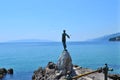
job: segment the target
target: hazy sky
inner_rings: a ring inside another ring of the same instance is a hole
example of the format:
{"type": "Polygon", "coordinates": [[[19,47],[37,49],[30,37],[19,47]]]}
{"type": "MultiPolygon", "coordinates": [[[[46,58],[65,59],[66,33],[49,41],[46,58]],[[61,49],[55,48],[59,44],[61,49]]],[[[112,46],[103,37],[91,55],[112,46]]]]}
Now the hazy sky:
{"type": "Polygon", "coordinates": [[[47,40],[60,41],[61,39],[61,34],[64,28],[65,30],[66,28],[67,33],[71,35],[71,41],[78,41],[90,39],[98,37],[109,34],[120,32],[120,6],[120,2],[117,2],[120,0],[0,0],[0,41],[18,40],[21,39],[43,39],[47,40]]]}

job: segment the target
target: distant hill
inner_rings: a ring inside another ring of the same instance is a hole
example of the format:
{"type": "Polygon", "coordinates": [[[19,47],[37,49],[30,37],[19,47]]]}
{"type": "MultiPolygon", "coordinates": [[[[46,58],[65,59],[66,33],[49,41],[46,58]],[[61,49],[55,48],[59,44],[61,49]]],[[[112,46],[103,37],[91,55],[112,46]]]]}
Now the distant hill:
{"type": "Polygon", "coordinates": [[[120,36],[115,36],[117,37],[110,38],[109,41],[120,41],[120,36]]]}
{"type": "Polygon", "coordinates": [[[116,33],[114,34],[107,35],[94,39],[93,39],[89,41],[102,42],[115,41],[120,41],[120,33],[116,33]]]}
{"type": "Polygon", "coordinates": [[[18,40],[8,41],[11,42],[52,42],[54,41],[46,40],[34,39],[20,39],[22,40],[18,40]]]}

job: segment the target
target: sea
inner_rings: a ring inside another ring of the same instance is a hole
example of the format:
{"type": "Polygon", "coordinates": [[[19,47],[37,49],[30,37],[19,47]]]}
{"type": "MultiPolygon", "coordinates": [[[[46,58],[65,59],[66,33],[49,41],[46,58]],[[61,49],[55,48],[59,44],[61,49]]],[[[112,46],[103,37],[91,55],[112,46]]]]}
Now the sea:
{"type": "MultiPolygon", "coordinates": [[[[48,62],[53,61],[51,62],[57,63],[59,57],[62,53],[63,51],[63,47],[61,42],[8,42],[4,43],[0,43],[0,68],[4,68],[3,67],[7,69],[12,68],[14,69],[14,74],[12,75],[7,75],[2,79],[5,80],[32,80],[32,76],[35,70],[36,70],[40,67],[41,67],[45,68],[48,63],[48,62]]],[[[109,71],[109,73],[111,73],[120,74],[120,42],[67,42],[67,49],[70,54],[72,58],[72,62],[74,65],[78,65],[85,68],[89,68],[95,70],[101,67],[104,67],[104,63],[105,65],[107,63],[109,68],[113,68],[113,71],[109,71]]]]}

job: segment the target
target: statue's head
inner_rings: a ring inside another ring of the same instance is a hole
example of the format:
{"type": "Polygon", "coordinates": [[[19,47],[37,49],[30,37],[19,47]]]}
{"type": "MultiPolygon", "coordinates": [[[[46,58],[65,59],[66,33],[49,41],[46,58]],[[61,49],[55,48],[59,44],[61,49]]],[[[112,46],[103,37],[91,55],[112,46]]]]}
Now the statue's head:
{"type": "Polygon", "coordinates": [[[63,30],[64,33],[67,31],[63,30]]]}
{"type": "Polygon", "coordinates": [[[107,63],[104,64],[107,66],[107,63]]]}

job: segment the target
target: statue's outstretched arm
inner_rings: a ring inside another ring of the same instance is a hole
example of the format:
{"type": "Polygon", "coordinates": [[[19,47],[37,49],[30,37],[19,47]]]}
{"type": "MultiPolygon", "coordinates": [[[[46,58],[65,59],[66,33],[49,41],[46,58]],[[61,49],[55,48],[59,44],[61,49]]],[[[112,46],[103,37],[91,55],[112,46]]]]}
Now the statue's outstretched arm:
{"type": "Polygon", "coordinates": [[[65,35],[69,38],[71,37],[67,34],[65,35]]]}

